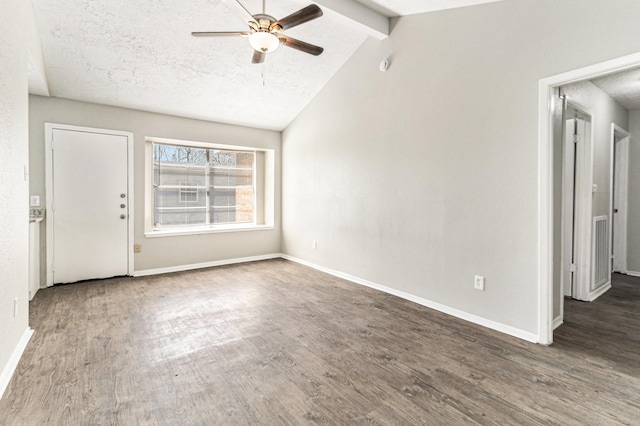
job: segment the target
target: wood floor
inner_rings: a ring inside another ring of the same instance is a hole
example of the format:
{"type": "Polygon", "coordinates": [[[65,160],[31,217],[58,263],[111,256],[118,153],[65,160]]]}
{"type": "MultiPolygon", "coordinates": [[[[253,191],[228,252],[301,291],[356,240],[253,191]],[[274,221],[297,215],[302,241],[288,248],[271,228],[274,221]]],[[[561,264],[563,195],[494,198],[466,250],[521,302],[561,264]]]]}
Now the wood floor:
{"type": "Polygon", "coordinates": [[[581,425],[640,424],[640,279],[617,276],[613,289],[593,304],[567,301],[565,324],[556,331],[556,344],[546,348],[488,330],[386,294],[353,284],[285,260],[274,260],[144,278],[123,278],[55,287],[39,291],[31,306],[31,327],[36,331],[0,404],[0,423],[6,425],[265,425],[293,424],[442,425],[477,424],[518,425],[581,425]]]}

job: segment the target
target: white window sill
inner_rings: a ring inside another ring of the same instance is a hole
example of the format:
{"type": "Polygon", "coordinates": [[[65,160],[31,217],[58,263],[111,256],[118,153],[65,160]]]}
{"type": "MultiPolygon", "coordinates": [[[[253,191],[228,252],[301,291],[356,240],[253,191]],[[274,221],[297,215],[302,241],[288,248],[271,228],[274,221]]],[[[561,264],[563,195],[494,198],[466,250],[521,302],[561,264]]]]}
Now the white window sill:
{"type": "Polygon", "coordinates": [[[238,232],[272,230],[276,228],[272,225],[220,225],[222,226],[208,227],[183,227],[172,229],[155,230],[153,231],[145,232],[145,237],[148,238],[167,237],[176,236],[193,235],[219,233],[238,232]]]}

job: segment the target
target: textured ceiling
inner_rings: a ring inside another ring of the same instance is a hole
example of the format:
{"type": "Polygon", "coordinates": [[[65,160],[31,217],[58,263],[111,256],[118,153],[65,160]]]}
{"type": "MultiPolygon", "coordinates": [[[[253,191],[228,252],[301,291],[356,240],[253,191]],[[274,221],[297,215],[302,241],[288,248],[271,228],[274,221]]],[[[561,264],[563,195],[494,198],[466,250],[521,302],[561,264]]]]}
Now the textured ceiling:
{"type": "MultiPolygon", "coordinates": [[[[218,0],[165,1],[145,0],[32,0],[42,44],[49,90],[52,96],[262,128],[281,130],[294,118],[362,43],[366,36],[327,9],[323,17],[286,31],[287,35],[324,47],[326,52],[317,58],[283,46],[268,55],[264,65],[251,64],[252,50],[246,38],[197,38],[190,35],[191,31],[234,31],[247,29],[236,13],[218,0]]],[[[267,0],[267,13],[279,19],[307,5],[309,1],[289,0],[267,0]]],[[[261,0],[243,0],[243,4],[254,14],[261,11],[261,0]]]]}
{"type": "MultiPolygon", "coordinates": [[[[324,53],[316,57],[283,46],[268,55],[264,65],[250,64],[253,52],[246,38],[197,38],[190,35],[191,31],[243,31],[247,29],[235,10],[229,9],[223,0],[32,0],[37,29],[40,35],[45,68],[43,73],[37,74],[35,65],[30,63],[30,92],[58,97],[267,129],[282,130],[292,121],[348,59],[367,37],[367,31],[351,17],[347,19],[324,7],[323,3],[348,7],[351,0],[317,0],[325,12],[323,17],[286,31],[287,35],[324,47],[324,53]]],[[[404,15],[501,0],[356,0],[362,4],[387,16],[404,15]]],[[[280,19],[308,5],[310,0],[267,0],[267,13],[280,19]]],[[[261,12],[262,0],[240,0],[252,14],[261,12]]]]}
{"type": "Polygon", "coordinates": [[[602,77],[592,80],[593,83],[627,109],[631,111],[640,109],[640,68],[628,70],[602,77]]]}

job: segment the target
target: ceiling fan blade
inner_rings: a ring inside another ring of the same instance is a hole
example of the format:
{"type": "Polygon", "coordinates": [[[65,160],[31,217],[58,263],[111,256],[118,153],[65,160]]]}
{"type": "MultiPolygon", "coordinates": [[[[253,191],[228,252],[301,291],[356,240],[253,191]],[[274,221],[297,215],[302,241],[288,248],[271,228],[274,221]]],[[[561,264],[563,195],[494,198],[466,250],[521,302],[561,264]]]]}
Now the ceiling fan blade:
{"type": "Polygon", "coordinates": [[[253,64],[258,64],[263,63],[266,57],[266,53],[260,51],[254,50],[252,61],[253,64]]]}
{"type": "Polygon", "coordinates": [[[240,32],[194,32],[190,33],[194,36],[199,37],[216,37],[237,36],[247,36],[251,33],[249,32],[244,31],[240,32]]]}
{"type": "Polygon", "coordinates": [[[320,17],[324,14],[318,5],[312,4],[272,24],[271,26],[272,30],[276,25],[280,27],[284,30],[288,29],[320,17]]]}
{"type": "Polygon", "coordinates": [[[278,36],[280,43],[288,47],[293,48],[312,55],[317,56],[324,52],[324,48],[310,44],[284,35],[278,36]]]}
{"type": "Polygon", "coordinates": [[[250,22],[256,22],[253,16],[242,4],[239,0],[223,0],[225,4],[226,4],[237,12],[242,20],[247,24],[250,25],[250,22]]]}

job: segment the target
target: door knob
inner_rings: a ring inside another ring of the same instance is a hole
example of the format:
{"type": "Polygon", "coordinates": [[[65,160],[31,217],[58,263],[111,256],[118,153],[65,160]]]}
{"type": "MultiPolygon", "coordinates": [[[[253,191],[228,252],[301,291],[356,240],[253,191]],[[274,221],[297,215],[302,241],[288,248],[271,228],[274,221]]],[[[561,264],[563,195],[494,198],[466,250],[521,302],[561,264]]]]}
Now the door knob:
{"type": "Polygon", "coordinates": [[[125,219],[126,217],[126,215],[122,214],[120,215],[120,219],[125,219]]]}

